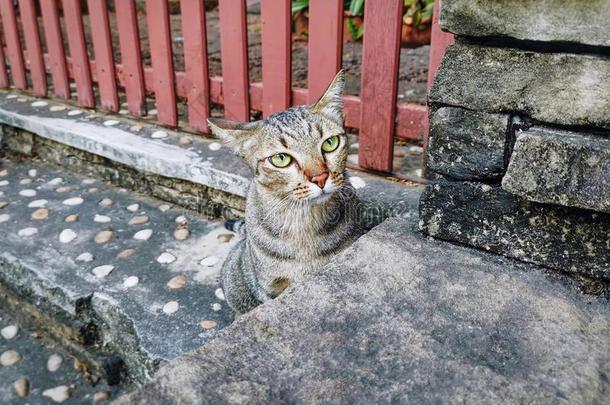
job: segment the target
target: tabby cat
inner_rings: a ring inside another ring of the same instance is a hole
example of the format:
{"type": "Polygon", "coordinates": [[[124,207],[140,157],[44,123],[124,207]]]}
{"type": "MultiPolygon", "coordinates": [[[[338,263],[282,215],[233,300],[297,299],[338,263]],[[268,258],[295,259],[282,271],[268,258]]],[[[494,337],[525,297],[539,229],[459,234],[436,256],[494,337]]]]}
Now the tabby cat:
{"type": "Polygon", "coordinates": [[[362,232],[359,222],[359,204],[353,188],[348,180],[345,168],[348,151],[347,139],[343,126],[343,102],[344,74],[340,71],[321,99],[312,106],[298,106],[256,122],[240,123],[214,118],[208,119],[212,132],[232,147],[253,170],[254,178],[247,196],[244,237],[232,250],[222,267],[222,282],[226,300],[236,312],[243,313],[279,295],[291,284],[300,282],[309,274],[324,265],[335,255],[351,244],[362,232]]]}

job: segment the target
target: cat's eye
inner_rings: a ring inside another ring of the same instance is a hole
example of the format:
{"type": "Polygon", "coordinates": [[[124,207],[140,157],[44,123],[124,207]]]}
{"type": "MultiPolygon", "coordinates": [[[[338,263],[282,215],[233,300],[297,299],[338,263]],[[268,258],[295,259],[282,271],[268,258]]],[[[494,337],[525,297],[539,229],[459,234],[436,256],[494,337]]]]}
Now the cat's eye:
{"type": "Polygon", "coordinates": [[[327,153],[332,152],[338,148],[340,141],[339,136],[335,135],[325,140],[322,144],[322,151],[327,153]]]}
{"type": "Polygon", "coordinates": [[[292,162],[292,158],[290,155],[283,153],[279,153],[270,157],[269,160],[272,165],[279,168],[284,168],[288,166],[292,162]]]}

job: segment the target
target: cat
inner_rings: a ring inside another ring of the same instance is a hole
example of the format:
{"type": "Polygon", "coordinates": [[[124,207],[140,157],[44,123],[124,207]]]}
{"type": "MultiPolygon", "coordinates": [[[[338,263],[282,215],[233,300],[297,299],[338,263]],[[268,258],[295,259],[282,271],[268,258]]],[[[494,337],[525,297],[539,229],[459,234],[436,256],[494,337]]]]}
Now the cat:
{"type": "Polygon", "coordinates": [[[346,169],[348,142],[343,125],[343,92],[345,80],[344,73],[340,71],[318,102],[311,106],[296,106],[257,122],[241,123],[215,118],[208,119],[212,132],[230,146],[252,169],[254,177],[247,196],[245,219],[242,228],[245,237],[238,242],[223,265],[221,274],[222,286],[226,300],[235,312],[244,313],[269,300],[276,298],[290,285],[301,282],[305,277],[326,264],[331,258],[351,244],[363,231],[359,221],[360,205],[354,189],[348,180],[346,169]]]}

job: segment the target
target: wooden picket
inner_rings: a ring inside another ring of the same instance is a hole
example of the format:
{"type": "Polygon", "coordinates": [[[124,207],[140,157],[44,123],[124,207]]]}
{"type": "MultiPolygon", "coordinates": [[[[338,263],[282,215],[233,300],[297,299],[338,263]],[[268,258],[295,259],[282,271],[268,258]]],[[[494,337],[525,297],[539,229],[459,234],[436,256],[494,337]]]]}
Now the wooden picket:
{"type": "Polygon", "coordinates": [[[63,7],[66,30],[70,33],[67,37],[73,74],[76,83],[77,97],[79,105],[86,107],[94,107],[95,103],[92,84],[91,70],[87,50],[82,19],[80,0],[63,0],[63,7]]]}
{"type": "Polygon", "coordinates": [[[25,71],[24,61],[20,43],[15,12],[12,0],[0,0],[0,11],[5,38],[10,69],[12,80],[15,87],[19,89],[25,89],[27,86],[25,71]]]}
{"type": "Polygon", "coordinates": [[[50,67],[54,94],[63,99],[70,99],[70,90],[67,66],[60,25],[59,14],[55,0],[40,0],[41,11],[44,31],[49,61],[48,66],[50,67]]]}
{"type": "Polygon", "coordinates": [[[31,76],[33,92],[39,96],[46,96],[47,92],[47,87],[46,74],[39,33],[34,0],[19,0],[19,9],[23,28],[25,45],[28,59],[27,64],[29,68],[31,76]]]}

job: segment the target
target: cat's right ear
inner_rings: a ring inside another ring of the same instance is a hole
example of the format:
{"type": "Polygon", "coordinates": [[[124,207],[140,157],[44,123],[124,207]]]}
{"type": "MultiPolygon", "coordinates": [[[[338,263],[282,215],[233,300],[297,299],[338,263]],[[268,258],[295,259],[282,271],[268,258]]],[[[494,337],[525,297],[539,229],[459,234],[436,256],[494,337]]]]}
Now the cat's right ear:
{"type": "Polygon", "coordinates": [[[245,157],[257,144],[257,134],[260,128],[257,122],[244,123],[218,118],[210,118],[207,120],[212,133],[215,135],[225,143],[232,147],[238,155],[245,157]]]}

